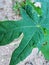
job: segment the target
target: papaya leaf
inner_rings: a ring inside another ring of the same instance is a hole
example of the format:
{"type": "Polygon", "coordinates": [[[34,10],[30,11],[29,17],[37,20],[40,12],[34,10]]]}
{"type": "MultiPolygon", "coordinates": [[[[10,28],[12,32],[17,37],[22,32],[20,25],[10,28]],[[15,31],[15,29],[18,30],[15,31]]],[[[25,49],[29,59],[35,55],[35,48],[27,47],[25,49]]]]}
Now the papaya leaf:
{"type": "Polygon", "coordinates": [[[49,30],[47,30],[47,32],[44,38],[45,40],[42,46],[41,50],[44,55],[45,59],[49,60],[49,30]]]}
{"type": "Polygon", "coordinates": [[[4,21],[0,22],[0,45],[4,45],[8,44],[14,40],[14,39],[19,37],[21,33],[20,31],[19,33],[17,29],[16,31],[18,24],[17,26],[16,21],[4,21]]]}
{"type": "Polygon", "coordinates": [[[12,57],[9,65],[16,65],[18,63],[23,60],[29,55],[34,47],[39,47],[40,46],[41,49],[41,45],[42,45],[43,39],[44,37],[43,31],[40,26],[38,26],[38,24],[35,24],[36,22],[35,22],[30,18],[30,16],[26,13],[26,11],[23,9],[21,7],[20,11],[23,18],[23,19],[24,20],[23,23],[20,22],[20,25],[19,26],[24,26],[24,27],[22,27],[22,29],[23,31],[22,32],[24,33],[24,38],[22,39],[21,43],[17,49],[15,49],[15,51],[13,52],[12,57]],[[24,22],[24,21],[26,21],[24,22]],[[21,24],[23,24],[21,25],[21,24]],[[25,25],[25,26],[24,25],[25,25]],[[27,26],[28,25],[28,26],[27,26]]]}
{"type": "MultiPolygon", "coordinates": [[[[45,31],[43,30],[45,28],[45,29],[49,29],[49,25],[46,26],[45,22],[44,22],[44,16],[45,14],[43,13],[44,9],[42,9],[42,15],[38,18],[38,15],[36,14],[36,12],[34,12],[33,14],[30,8],[30,10],[28,10],[28,7],[26,6],[27,7],[26,9],[20,9],[21,15],[24,21],[25,20],[26,21],[26,24],[29,24],[29,28],[28,29],[26,28],[23,33],[24,33],[24,38],[22,39],[21,43],[17,49],[15,49],[15,51],[13,52],[12,57],[10,62],[10,65],[15,65],[26,58],[31,52],[34,47],[38,47],[40,50],[43,44],[43,40],[44,40],[44,33],[45,31]],[[34,19],[34,17],[37,17],[37,18],[34,19]],[[43,23],[44,23],[45,26],[43,26],[43,23]],[[30,24],[32,28],[30,28],[30,24]],[[35,16],[34,13],[35,13],[35,16]],[[30,23],[27,23],[30,22],[30,23]],[[32,13],[32,15],[31,14],[32,13]],[[34,17],[33,16],[34,15],[34,17]],[[33,22],[31,23],[31,22],[33,22]],[[34,23],[32,24],[32,23],[34,23]],[[36,38],[36,37],[38,37],[36,38]],[[32,16],[32,17],[31,16],[32,16]],[[42,23],[43,22],[43,23],[42,23]],[[48,27],[47,26],[48,26],[48,27]],[[26,29],[27,29],[27,30],[26,29]],[[25,30],[26,30],[26,31],[25,30]]],[[[48,21],[47,24],[49,23],[48,21]]],[[[48,7],[45,7],[48,8],[48,7]]],[[[45,11],[48,12],[48,11],[45,11]]],[[[46,20],[46,18],[45,19],[46,20]]],[[[45,57],[47,57],[45,56],[45,57]]],[[[49,55],[49,54],[48,55],[49,55]]]]}
{"type": "MultiPolygon", "coordinates": [[[[43,51],[44,49],[44,48],[45,44],[44,45],[44,46],[42,46],[45,40],[45,37],[48,41],[49,39],[48,40],[49,35],[48,35],[47,39],[45,35],[46,31],[44,30],[49,30],[49,8],[47,7],[49,7],[49,3],[47,3],[48,0],[46,2],[44,6],[44,4],[45,0],[42,2],[42,0],[37,0],[40,1],[42,3],[41,12],[42,10],[42,15],[40,16],[38,16],[39,11],[38,14],[36,9],[33,8],[35,7],[31,7],[28,3],[25,7],[24,5],[24,8],[20,7],[19,10],[20,8],[20,13],[22,17],[22,19],[17,21],[4,21],[0,22],[0,46],[3,45],[9,44],[11,42],[15,39],[18,38],[21,34],[22,32],[24,35],[24,36],[21,42],[20,43],[19,47],[15,49],[13,53],[12,54],[11,61],[10,59],[10,64],[8,65],[15,65],[26,58],[31,52],[34,47],[38,47],[44,54],[45,58],[49,60],[49,56],[48,58],[49,53],[47,53],[47,55],[44,53],[46,52],[49,52],[49,51],[47,51],[47,47],[48,47],[48,50],[49,48],[48,46],[49,44],[48,45],[46,45],[45,49],[46,47],[45,51],[43,51]],[[46,12],[46,17],[44,13],[46,12]],[[47,9],[44,8],[45,6],[46,8],[47,9]],[[46,6],[47,4],[48,6],[46,6]],[[43,48],[42,50],[41,48],[42,48],[43,48]]],[[[47,44],[47,41],[46,42],[47,44]]]]}
{"type": "Polygon", "coordinates": [[[40,19],[41,22],[40,23],[44,30],[44,35],[45,33],[44,38],[44,42],[42,46],[41,50],[44,55],[45,59],[49,60],[49,0],[45,1],[47,0],[37,0],[35,1],[41,2],[42,6],[41,10],[42,8],[42,15],[40,19]],[[46,29],[47,29],[47,30],[46,31],[46,29]]]}
{"type": "Polygon", "coordinates": [[[42,15],[42,11],[40,7],[36,7],[34,4],[36,3],[31,3],[30,1],[30,4],[38,14],[38,15],[42,15]]]}

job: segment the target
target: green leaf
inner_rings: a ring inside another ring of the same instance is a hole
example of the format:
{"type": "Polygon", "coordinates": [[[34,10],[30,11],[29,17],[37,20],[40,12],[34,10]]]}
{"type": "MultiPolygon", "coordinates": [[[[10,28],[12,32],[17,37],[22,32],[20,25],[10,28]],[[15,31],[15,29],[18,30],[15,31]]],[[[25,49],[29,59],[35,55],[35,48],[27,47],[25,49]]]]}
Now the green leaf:
{"type": "MultiPolygon", "coordinates": [[[[21,43],[17,49],[15,49],[15,51],[13,52],[12,57],[10,62],[10,65],[15,65],[24,59],[29,55],[34,47],[36,47],[36,46],[39,47],[40,46],[41,47],[40,45],[43,43],[40,41],[43,40],[43,36],[44,36],[43,33],[42,29],[35,24],[34,24],[33,20],[28,15],[24,9],[20,9],[21,10],[21,14],[23,18],[23,23],[21,21],[19,26],[21,25],[21,26],[24,26],[24,27],[22,27],[22,29],[23,31],[22,32],[24,33],[24,38],[22,39],[21,43]],[[24,20],[26,21],[24,22],[24,20]],[[24,17],[24,16],[26,16],[24,17]],[[29,22],[29,23],[28,23],[29,22]],[[21,24],[22,24],[22,25],[21,24]],[[25,25],[25,26],[24,25],[25,25]],[[28,25],[28,26],[27,26],[28,25]],[[36,38],[37,37],[37,38],[36,38]]],[[[35,22],[36,23],[36,22],[35,22]]]]}
{"type": "MultiPolygon", "coordinates": [[[[40,24],[42,17],[41,15],[39,18],[37,17],[39,16],[36,16],[37,14],[36,13],[35,11],[35,13],[36,15],[34,15],[36,17],[38,18],[37,19],[35,17],[35,21],[34,18],[30,17],[30,14],[32,17],[33,14],[32,11],[28,12],[29,10],[27,12],[27,9],[20,9],[21,14],[24,22],[25,19],[26,24],[28,24],[30,25],[26,27],[30,27],[25,29],[24,28],[23,34],[24,32],[24,37],[21,42],[21,43],[17,49],[16,48],[12,55],[11,62],[10,60],[10,65],[15,65],[26,58],[31,52],[33,48],[37,46],[39,49],[40,49],[43,44],[44,36],[44,32],[43,28],[47,28],[45,27],[43,27],[42,24],[40,24]],[[32,15],[31,14],[32,12],[32,15]],[[31,23],[28,23],[29,22],[31,23]],[[36,37],[37,37],[37,38],[36,39],[36,37]]],[[[46,25],[46,24],[45,23],[45,25],[46,25]]]]}
{"type": "MultiPolygon", "coordinates": [[[[9,65],[15,65],[26,58],[31,52],[34,47],[38,47],[40,50],[42,47],[43,43],[45,40],[44,41],[45,37],[44,38],[45,34],[45,28],[47,30],[48,29],[49,31],[49,19],[45,17],[47,17],[49,16],[47,13],[47,16],[45,16],[44,12],[45,14],[45,12],[49,13],[48,11],[43,8],[45,7],[40,8],[42,9],[42,15],[40,16],[39,17],[36,11],[38,11],[29,5],[27,5],[23,8],[20,7],[20,13],[22,17],[22,19],[17,21],[4,21],[0,22],[0,45],[4,45],[8,44],[14,40],[15,39],[19,37],[22,32],[24,35],[23,39],[22,39],[21,43],[18,48],[14,50],[14,52],[12,54],[11,60],[9,65]],[[46,23],[47,21],[47,25],[46,23]]],[[[43,7],[44,5],[44,0],[42,5],[43,7]]],[[[46,56],[45,56],[46,58],[48,57],[46,56]]],[[[48,8],[47,6],[46,9],[48,8]]],[[[46,51],[47,53],[47,50],[46,51]]],[[[45,55],[45,52],[44,53],[45,55]]]]}
{"type": "Polygon", "coordinates": [[[25,9],[27,13],[30,17],[31,19],[32,17],[32,20],[36,22],[37,20],[38,22],[38,15],[34,9],[31,5],[27,5],[26,4],[25,9]],[[35,20],[34,18],[35,16],[35,20]]]}
{"type": "Polygon", "coordinates": [[[45,34],[44,38],[44,42],[42,46],[41,50],[45,58],[45,59],[49,60],[49,0],[37,0],[35,1],[41,2],[42,6],[41,8],[42,10],[42,15],[39,20],[40,21],[40,25],[44,28],[44,34],[45,34]],[[46,31],[46,29],[47,29],[47,30],[46,31]]]}
{"type": "Polygon", "coordinates": [[[29,4],[30,4],[30,0],[26,0],[26,5],[29,4]]]}
{"type": "Polygon", "coordinates": [[[0,20],[0,45],[4,45],[8,44],[14,40],[14,39],[19,37],[21,33],[19,29],[19,31],[17,30],[18,24],[15,23],[18,21],[3,21],[1,22],[0,20]]]}
{"type": "Polygon", "coordinates": [[[45,59],[49,60],[49,30],[47,30],[47,32],[44,39],[45,39],[45,40],[42,46],[41,50],[44,55],[45,59]]]}
{"type": "Polygon", "coordinates": [[[34,4],[36,3],[30,3],[34,9],[38,14],[39,15],[41,16],[42,15],[42,11],[40,7],[36,7],[34,4]]]}

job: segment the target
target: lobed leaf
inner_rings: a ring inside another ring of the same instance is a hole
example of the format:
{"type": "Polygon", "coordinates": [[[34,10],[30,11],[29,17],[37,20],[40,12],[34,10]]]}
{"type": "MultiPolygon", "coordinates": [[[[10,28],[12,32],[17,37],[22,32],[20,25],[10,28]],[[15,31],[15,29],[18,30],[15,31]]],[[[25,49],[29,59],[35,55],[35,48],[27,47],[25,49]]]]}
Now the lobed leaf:
{"type": "MultiPolygon", "coordinates": [[[[43,37],[44,35],[43,35],[42,29],[40,27],[38,28],[38,26],[35,24],[34,23],[33,20],[29,16],[24,9],[20,9],[21,10],[21,15],[22,15],[24,21],[25,20],[25,22],[23,21],[24,24],[22,24],[22,22],[21,21],[19,26],[21,25],[21,26],[24,26],[24,27],[22,27],[22,29],[23,31],[22,32],[24,33],[24,38],[22,39],[21,43],[17,49],[15,49],[15,51],[13,52],[12,57],[10,62],[10,65],[15,65],[27,57],[30,54],[33,48],[37,46],[37,47],[39,47],[39,45],[41,45],[41,40],[43,40],[43,37]],[[25,24],[26,26],[23,25],[25,24]],[[26,16],[24,17],[24,16],[26,16]],[[27,26],[27,25],[29,25],[27,26]],[[21,25],[22,24],[22,25],[21,25]],[[37,37],[37,38],[36,38],[37,37]]],[[[36,22],[35,22],[36,23],[36,22]]],[[[21,29],[20,29],[21,30],[21,29]]],[[[40,47],[41,47],[41,46],[40,47]]]]}
{"type": "Polygon", "coordinates": [[[6,21],[2,22],[4,21],[0,22],[0,46],[3,45],[9,44],[11,42],[16,38],[18,38],[21,34],[22,32],[24,35],[24,36],[21,42],[21,43],[17,49],[16,48],[12,54],[11,60],[9,65],[15,65],[26,58],[31,52],[34,47],[38,47],[44,54],[45,58],[49,60],[49,49],[48,51],[49,47],[49,37],[48,39],[49,35],[49,31],[46,36],[45,33],[45,29],[46,31],[49,30],[49,7],[48,9],[49,5],[49,2],[47,2],[48,0],[45,2],[45,0],[35,0],[41,2],[42,6],[41,8],[42,14],[38,12],[41,10],[34,8],[34,6],[30,6],[32,5],[28,2],[30,4],[24,5],[24,9],[23,7],[18,8],[20,9],[20,13],[22,17],[22,19],[17,21],[6,21]],[[46,44],[48,42],[48,44],[47,44],[46,45],[42,43],[45,41],[46,41],[46,44]],[[41,14],[39,17],[38,14],[41,14]]]}
{"type": "Polygon", "coordinates": [[[45,59],[49,60],[49,30],[47,30],[47,32],[44,38],[45,40],[42,46],[41,50],[44,55],[45,59]]]}

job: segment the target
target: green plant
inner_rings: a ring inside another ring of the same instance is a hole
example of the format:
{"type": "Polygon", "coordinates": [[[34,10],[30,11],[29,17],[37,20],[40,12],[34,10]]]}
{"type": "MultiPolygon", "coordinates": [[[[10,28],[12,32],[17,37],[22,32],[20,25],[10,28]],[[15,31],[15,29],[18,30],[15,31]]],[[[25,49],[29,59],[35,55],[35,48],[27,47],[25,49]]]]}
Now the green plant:
{"type": "Polygon", "coordinates": [[[14,39],[19,37],[21,34],[22,32],[24,35],[24,36],[18,48],[16,48],[12,54],[11,60],[9,65],[15,65],[26,58],[31,52],[34,47],[38,47],[39,49],[40,50],[41,50],[47,60],[49,60],[49,0],[37,0],[33,3],[29,2],[31,1],[26,0],[26,1],[24,4],[23,1],[20,5],[20,7],[18,7],[20,12],[20,14],[22,17],[22,19],[17,21],[0,21],[0,46],[8,44],[14,40],[14,39]],[[42,5],[41,8],[39,7],[34,6],[34,3],[37,1],[39,1],[41,4],[42,5]]]}

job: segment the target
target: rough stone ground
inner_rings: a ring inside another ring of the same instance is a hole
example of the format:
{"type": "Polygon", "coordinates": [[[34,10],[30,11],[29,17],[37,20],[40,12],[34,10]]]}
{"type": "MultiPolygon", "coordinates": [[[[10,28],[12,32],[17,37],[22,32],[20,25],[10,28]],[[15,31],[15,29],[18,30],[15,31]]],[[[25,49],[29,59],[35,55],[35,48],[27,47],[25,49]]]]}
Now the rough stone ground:
{"type": "MultiPolygon", "coordinates": [[[[14,50],[14,49],[18,47],[21,40],[17,39],[18,40],[15,40],[11,43],[8,45],[4,46],[0,46],[0,65],[9,65],[9,64],[11,57],[12,53],[14,50]]],[[[12,0],[0,0],[0,20],[15,20],[19,19],[19,16],[16,16],[15,12],[12,10],[12,0]]],[[[49,65],[49,62],[44,59],[44,57],[40,51],[38,54],[38,48],[34,48],[31,54],[23,61],[22,61],[16,65],[49,65]]],[[[21,36],[20,35],[20,37],[21,37],[21,36]]]]}

